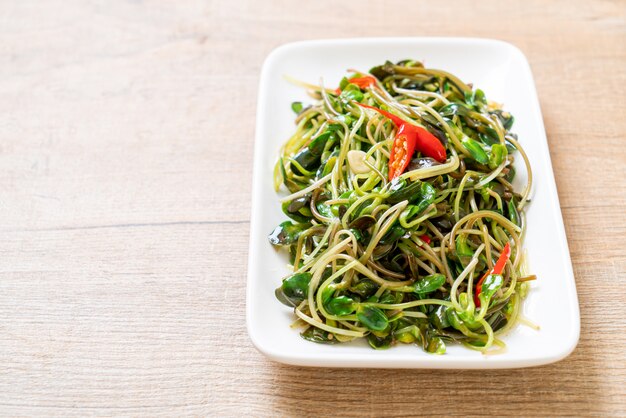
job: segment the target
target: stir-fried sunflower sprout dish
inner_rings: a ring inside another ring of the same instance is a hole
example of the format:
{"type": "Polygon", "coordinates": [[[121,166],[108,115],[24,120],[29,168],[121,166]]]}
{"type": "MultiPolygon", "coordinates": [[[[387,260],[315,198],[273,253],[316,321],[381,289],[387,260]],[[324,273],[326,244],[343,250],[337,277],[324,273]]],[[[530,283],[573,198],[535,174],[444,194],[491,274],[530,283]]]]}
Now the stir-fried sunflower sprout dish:
{"type": "Polygon", "coordinates": [[[311,105],[294,102],[296,130],[283,146],[274,173],[275,190],[286,188],[290,194],[280,199],[283,211],[290,219],[280,224],[269,236],[270,243],[289,252],[292,271],[275,291],[279,301],[295,310],[294,328],[300,328],[303,339],[331,345],[365,338],[373,349],[383,349],[400,343],[420,345],[428,353],[444,354],[447,343],[456,342],[487,354],[505,350],[501,336],[521,322],[536,327],[521,315],[521,304],[534,277],[526,272],[522,246],[525,227],[524,210],[533,181],[529,161],[515,134],[510,132],[514,118],[499,105],[487,100],[484,93],[445,71],[426,68],[418,61],[406,60],[374,67],[367,74],[351,69],[336,90],[292,80],[306,89],[313,98],[311,105]],[[513,153],[522,158],[528,176],[525,185],[517,191],[512,185],[515,174],[513,153]]]}

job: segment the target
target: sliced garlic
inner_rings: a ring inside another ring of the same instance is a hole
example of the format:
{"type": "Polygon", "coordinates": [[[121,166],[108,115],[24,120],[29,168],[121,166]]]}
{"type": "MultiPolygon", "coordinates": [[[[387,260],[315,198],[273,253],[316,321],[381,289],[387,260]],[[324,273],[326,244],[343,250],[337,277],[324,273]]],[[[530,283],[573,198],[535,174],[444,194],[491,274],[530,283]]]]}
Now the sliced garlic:
{"type": "MultiPolygon", "coordinates": [[[[362,151],[358,150],[351,150],[347,152],[347,157],[350,169],[354,174],[364,174],[368,173],[372,170],[365,162],[366,153],[362,151]]],[[[370,155],[367,161],[372,165],[374,165],[374,161],[370,155]]]]}

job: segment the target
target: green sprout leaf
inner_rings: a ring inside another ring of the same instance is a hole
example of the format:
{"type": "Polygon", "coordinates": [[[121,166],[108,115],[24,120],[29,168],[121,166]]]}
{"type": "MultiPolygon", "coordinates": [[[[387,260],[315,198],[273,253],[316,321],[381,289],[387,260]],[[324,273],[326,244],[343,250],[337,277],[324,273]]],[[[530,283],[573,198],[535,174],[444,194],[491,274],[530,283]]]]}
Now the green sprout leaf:
{"type": "Polygon", "coordinates": [[[436,328],[441,330],[450,327],[450,324],[446,312],[449,308],[443,305],[439,305],[429,316],[429,320],[432,325],[436,328]]]}
{"type": "Polygon", "coordinates": [[[422,337],[420,329],[415,325],[411,325],[398,329],[393,334],[396,341],[407,344],[414,343],[421,343],[422,337]]]}
{"type": "Polygon", "coordinates": [[[300,102],[296,101],[291,104],[291,108],[294,112],[294,113],[298,114],[303,110],[303,106],[302,102],[300,102]]]}
{"type": "Polygon", "coordinates": [[[517,205],[516,200],[514,197],[507,203],[507,207],[508,217],[511,221],[513,223],[518,226],[522,225],[521,224],[519,213],[517,210],[517,205]]]}
{"type": "Polygon", "coordinates": [[[425,295],[435,291],[442,286],[446,281],[446,277],[442,274],[432,274],[415,283],[413,292],[419,295],[425,295]]]}
{"type": "Polygon", "coordinates": [[[334,337],[334,335],[328,332],[312,326],[300,334],[303,339],[310,341],[322,344],[335,344],[340,342],[334,337]]]}
{"type": "Polygon", "coordinates": [[[481,306],[488,306],[493,296],[501,287],[503,283],[503,278],[501,274],[489,274],[485,279],[482,284],[481,292],[479,293],[478,297],[481,303],[481,306]]]}
{"type": "Polygon", "coordinates": [[[462,139],[462,143],[465,148],[469,152],[473,159],[482,164],[489,164],[489,158],[487,154],[480,144],[480,143],[472,139],[465,135],[462,139]]]}
{"type": "Polygon", "coordinates": [[[497,168],[504,160],[507,157],[508,153],[506,146],[499,143],[492,145],[488,163],[490,168],[493,169],[497,168]]]}
{"type": "Polygon", "coordinates": [[[288,216],[297,222],[302,223],[308,223],[312,215],[309,206],[310,198],[310,194],[297,198],[291,201],[285,202],[281,205],[282,211],[288,216]]]}
{"type": "Polygon", "coordinates": [[[456,254],[459,259],[464,266],[468,264],[473,256],[474,252],[467,243],[467,235],[458,235],[455,240],[455,244],[456,254]]]}
{"type": "Polygon", "coordinates": [[[383,336],[379,336],[373,333],[368,336],[368,342],[371,347],[378,350],[386,349],[390,348],[393,341],[393,336],[390,334],[383,336]]]}
{"type": "Polygon", "coordinates": [[[355,101],[360,102],[363,100],[364,96],[359,87],[354,84],[349,84],[345,87],[340,95],[340,97],[348,102],[355,101]]]}
{"type": "Polygon", "coordinates": [[[333,298],[328,301],[325,307],[330,314],[338,316],[343,316],[348,315],[355,311],[357,305],[353,299],[347,296],[338,296],[340,297],[333,298]]]}
{"type": "Polygon", "coordinates": [[[357,310],[357,319],[367,328],[373,331],[384,331],[387,327],[389,323],[386,315],[381,309],[374,307],[366,305],[360,305],[357,310]]]}
{"type": "Polygon", "coordinates": [[[375,294],[379,287],[378,284],[369,279],[361,279],[358,283],[354,284],[349,290],[353,293],[358,295],[364,299],[366,299],[375,294]]]}
{"type": "Polygon", "coordinates": [[[283,280],[282,285],[274,291],[276,296],[284,305],[295,307],[308,297],[308,288],[312,275],[309,273],[297,273],[283,280]]]}
{"type": "Polygon", "coordinates": [[[422,182],[418,181],[413,182],[409,182],[406,180],[399,177],[391,181],[389,189],[390,193],[387,198],[387,203],[391,204],[395,204],[405,200],[411,202],[419,198],[419,194],[421,187],[422,182]]]}
{"type": "Polygon", "coordinates": [[[276,245],[288,245],[296,242],[300,234],[304,231],[308,229],[311,225],[307,223],[299,223],[295,224],[290,221],[285,221],[275,228],[272,232],[268,237],[271,244],[276,245]]]}
{"type": "Polygon", "coordinates": [[[428,353],[440,355],[446,353],[446,346],[444,342],[440,337],[435,335],[430,329],[425,333],[426,337],[424,340],[424,348],[428,353]]]}

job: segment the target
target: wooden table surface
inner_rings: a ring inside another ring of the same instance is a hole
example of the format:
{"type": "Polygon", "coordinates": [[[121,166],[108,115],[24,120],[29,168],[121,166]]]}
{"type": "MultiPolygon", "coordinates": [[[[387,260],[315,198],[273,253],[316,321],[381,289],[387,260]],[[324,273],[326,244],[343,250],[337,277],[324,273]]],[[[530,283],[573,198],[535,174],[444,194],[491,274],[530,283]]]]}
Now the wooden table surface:
{"type": "Polygon", "coordinates": [[[106,1],[4,1],[0,7],[0,334],[0,415],[190,415],[250,416],[513,415],[626,416],[626,92],[626,1],[541,1],[354,2],[308,1],[110,2],[106,1]],[[250,208],[252,151],[259,70],[266,55],[281,43],[305,39],[365,36],[470,36],[496,38],[515,43],[527,56],[533,70],[542,107],[580,299],[582,328],[579,346],[567,360],[543,368],[495,371],[345,370],[290,367],[270,362],[255,350],[246,334],[244,309],[250,208]]]}

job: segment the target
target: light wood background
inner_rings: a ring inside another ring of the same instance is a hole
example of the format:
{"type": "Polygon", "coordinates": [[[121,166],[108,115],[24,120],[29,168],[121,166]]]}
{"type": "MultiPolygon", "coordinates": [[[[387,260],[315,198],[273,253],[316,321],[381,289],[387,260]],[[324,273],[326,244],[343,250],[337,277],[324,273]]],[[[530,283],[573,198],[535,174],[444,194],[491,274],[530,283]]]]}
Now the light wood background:
{"type": "Polygon", "coordinates": [[[626,1],[365,1],[235,1],[119,2],[57,1],[2,1],[0,12],[0,415],[122,415],[141,416],[188,415],[251,416],[512,415],[625,416],[626,412],[626,10],[626,1]],[[582,333],[578,349],[566,360],[546,367],[505,371],[443,371],[310,369],[285,366],[268,361],[252,347],[245,330],[245,287],[251,187],[251,169],[257,85],[262,61],[271,50],[282,43],[303,39],[362,36],[473,36],[503,39],[519,46],[531,62],[542,107],[581,303],[582,333]]]}

